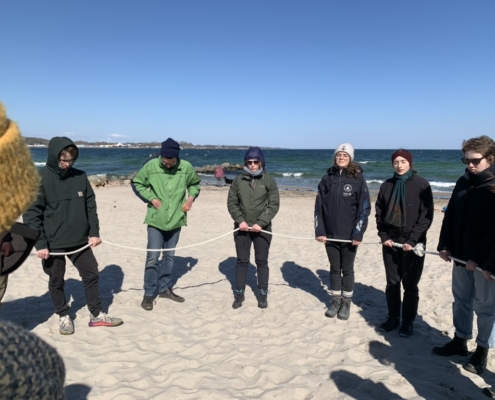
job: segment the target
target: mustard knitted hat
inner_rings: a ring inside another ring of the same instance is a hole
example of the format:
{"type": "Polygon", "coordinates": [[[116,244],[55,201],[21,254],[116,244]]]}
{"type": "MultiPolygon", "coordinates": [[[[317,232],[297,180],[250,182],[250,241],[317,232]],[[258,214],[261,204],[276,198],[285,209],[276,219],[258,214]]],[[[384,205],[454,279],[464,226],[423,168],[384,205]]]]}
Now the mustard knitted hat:
{"type": "Polygon", "coordinates": [[[0,211],[0,233],[9,229],[16,220],[36,198],[39,182],[39,176],[31,158],[30,152],[21,135],[16,123],[8,119],[2,103],[0,103],[0,211]]]}

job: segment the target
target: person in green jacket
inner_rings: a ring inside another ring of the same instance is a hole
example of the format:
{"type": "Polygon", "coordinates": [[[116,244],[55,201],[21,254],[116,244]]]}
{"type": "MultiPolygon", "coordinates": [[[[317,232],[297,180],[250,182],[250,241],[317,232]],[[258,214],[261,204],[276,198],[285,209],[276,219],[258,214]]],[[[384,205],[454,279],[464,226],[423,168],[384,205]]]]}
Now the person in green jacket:
{"type": "MultiPolygon", "coordinates": [[[[147,249],[172,249],[176,247],[180,235],[181,227],[187,224],[187,212],[191,210],[193,202],[200,193],[200,180],[190,163],[179,158],[180,146],[175,140],[169,138],[161,145],[160,157],[152,159],[146,163],[132,180],[132,187],[136,195],[147,204],[147,211],[145,219],[148,235],[147,249]]],[[[184,298],[175,294],[172,289],[172,282],[171,275],[174,263],[173,258],[175,251],[165,251],[161,262],[159,262],[160,251],[148,251],[145,264],[144,283],[144,296],[141,307],[150,312],[153,308],[153,301],[155,293],[158,287],[159,297],[168,299],[178,302],[184,302],[184,298]]]]}
{"type": "Polygon", "coordinates": [[[278,188],[274,179],[266,173],[265,159],[262,150],[258,147],[250,147],[246,153],[244,159],[245,165],[242,174],[235,178],[231,185],[228,196],[228,210],[234,222],[234,227],[239,229],[234,235],[237,256],[236,275],[236,286],[234,292],[234,302],[231,306],[235,309],[241,307],[244,300],[245,288],[250,257],[251,244],[254,245],[258,279],[258,307],[263,308],[268,307],[267,296],[269,274],[268,261],[268,254],[272,236],[262,230],[271,232],[271,222],[279,210],[280,201],[278,188]]]}
{"type": "Polygon", "coordinates": [[[90,315],[89,326],[118,326],[124,322],[119,318],[111,317],[102,311],[98,285],[99,279],[98,265],[91,248],[101,245],[95,195],[84,171],[72,168],[79,155],[78,147],[68,137],[54,137],[49,142],[46,166],[40,169],[41,183],[36,201],[29,207],[23,216],[23,222],[40,231],[40,236],[35,245],[38,257],[42,259],[43,270],[49,277],[49,294],[60,318],[59,331],[62,335],[74,334],[74,325],[69,313],[69,309],[64,290],[66,263],[65,256],[54,256],[50,254],[76,251],[90,242],[91,247],[67,256],[78,270],[83,282],[86,300],[90,315]]]}

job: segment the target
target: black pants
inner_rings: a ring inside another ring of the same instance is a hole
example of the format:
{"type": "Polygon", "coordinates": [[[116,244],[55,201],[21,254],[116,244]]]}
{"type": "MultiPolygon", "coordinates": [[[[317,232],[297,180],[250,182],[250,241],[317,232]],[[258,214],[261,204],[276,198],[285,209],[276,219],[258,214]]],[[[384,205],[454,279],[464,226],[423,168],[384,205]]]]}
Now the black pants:
{"type": "MultiPolygon", "coordinates": [[[[237,231],[234,235],[235,244],[237,256],[236,275],[236,290],[243,290],[246,284],[250,257],[251,244],[254,244],[255,256],[255,261],[257,268],[258,285],[259,289],[266,290],[268,289],[269,272],[268,263],[268,254],[272,236],[262,232],[257,233],[253,232],[237,231]]],[[[270,227],[263,230],[271,231],[270,227]]]]}
{"type": "Polygon", "coordinates": [[[413,322],[417,314],[419,299],[419,291],[418,286],[422,273],[425,258],[416,255],[411,251],[406,252],[401,249],[382,246],[382,251],[385,268],[387,285],[386,288],[386,297],[389,315],[398,319],[401,317],[401,281],[404,290],[404,294],[402,304],[402,320],[413,322]]]}
{"type": "Polygon", "coordinates": [[[354,285],[354,262],[357,250],[357,246],[352,246],[352,243],[332,242],[327,242],[325,246],[330,265],[330,287],[332,296],[339,296],[343,293],[346,297],[352,297],[354,285]]]}
{"type": "MultiPolygon", "coordinates": [[[[96,317],[101,310],[101,302],[99,294],[98,282],[99,280],[98,265],[91,249],[87,248],[81,252],[67,256],[77,269],[82,280],[84,288],[86,300],[88,308],[92,315],[96,317]]],[[[69,314],[69,306],[65,297],[64,286],[65,282],[64,277],[66,269],[66,261],[65,256],[50,256],[47,260],[43,260],[42,263],[44,272],[49,276],[49,291],[52,302],[56,309],[56,313],[60,316],[64,316],[69,314]]],[[[69,252],[76,249],[67,249],[65,250],[58,250],[53,252],[69,252]]]]}

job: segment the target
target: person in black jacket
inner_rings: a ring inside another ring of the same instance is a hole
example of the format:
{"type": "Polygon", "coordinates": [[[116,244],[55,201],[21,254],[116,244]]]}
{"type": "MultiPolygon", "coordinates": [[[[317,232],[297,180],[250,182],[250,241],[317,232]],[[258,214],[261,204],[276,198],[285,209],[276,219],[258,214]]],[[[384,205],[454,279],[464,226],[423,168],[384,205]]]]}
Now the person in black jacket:
{"type": "Polygon", "coordinates": [[[368,189],[360,167],[354,163],[354,149],[348,142],[338,146],[334,152],[333,165],[319,183],[315,207],[315,237],[317,241],[324,243],[330,264],[330,288],[332,300],[324,316],[332,318],[336,316],[340,319],[347,320],[350,315],[350,308],[354,285],[354,263],[358,245],[362,242],[363,236],[366,230],[371,207],[368,189]]]}
{"type": "Polygon", "coordinates": [[[99,237],[99,225],[96,207],[95,195],[85,173],[73,167],[78,155],[78,149],[70,139],[65,137],[55,137],[50,140],[46,165],[39,171],[41,178],[41,186],[36,200],[27,210],[23,216],[23,222],[40,231],[40,236],[35,245],[38,257],[42,259],[43,270],[49,277],[49,294],[60,318],[59,332],[64,335],[74,334],[74,325],[69,313],[69,309],[64,290],[66,262],[64,255],[52,255],[49,253],[68,252],[75,252],[67,256],[78,270],[83,282],[87,304],[90,314],[89,326],[119,326],[123,320],[108,315],[102,311],[98,285],[99,278],[98,265],[91,249],[102,243],[99,237]],[[89,242],[91,247],[75,253],[89,242]]]}
{"type": "Polygon", "coordinates": [[[395,175],[381,184],[375,206],[378,235],[382,243],[382,252],[386,275],[386,296],[388,311],[388,319],[380,325],[379,330],[383,332],[389,332],[400,326],[399,335],[403,337],[411,337],[413,333],[413,323],[417,314],[419,299],[419,292],[418,285],[423,271],[424,257],[418,256],[412,251],[414,246],[420,243],[426,246],[426,234],[432,223],[434,213],[433,198],[430,184],[412,169],[413,163],[412,155],[408,150],[400,149],[392,154],[391,159],[395,175]],[[404,294],[401,308],[401,282],[404,290],[404,294]],[[393,243],[403,245],[402,248],[394,247],[393,243]]]}
{"type": "Polygon", "coordinates": [[[477,316],[478,333],[476,338],[477,348],[470,360],[463,366],[467,371],[478,374],[486,368],[489,348],[493,348],[495,344],[495,333],[493,328],[495,323],[495,284],[490,277],[488,271],[476,271],[477,266],[483,267],[489,259],[495,240],[495,193],[493,189],[495,182],[495,142],[487,136],[481,136],[464,141],[462,149],[464,156],[461,160],[467,167],[464,175],[458,179],[447,207],[442,225],[438,246],[439,256],[446,261],[450,261],[452,257],[466,261],[466,265],[455,262],[452,272],[453,314],[453,322],[455,329],[454,338],[443,346],[434,347],[433,352],[438,355],[445,356],[460,355],[464,356],[468,355],[467,340],[472,338],[474,311],[477,316]]]}

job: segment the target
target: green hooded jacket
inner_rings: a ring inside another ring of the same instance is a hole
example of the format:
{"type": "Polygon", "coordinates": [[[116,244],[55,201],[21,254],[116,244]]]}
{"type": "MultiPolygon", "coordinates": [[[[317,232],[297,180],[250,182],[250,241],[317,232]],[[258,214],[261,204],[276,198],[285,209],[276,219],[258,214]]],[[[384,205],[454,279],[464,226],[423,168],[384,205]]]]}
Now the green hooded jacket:
{"type": "Polygon", "coordinates": [[[187,225],[187,213],[182,211],[182,207],[187,198],[187,194],[195,198],[200,194],[200,180],[197,175],[192,166],[188,161],[178,159],[176,164],[173,168],[169,169],[163,166],[160,157],[147,162],[132,180],[132,185],[137,195],[148,204],[148,208],[144,223],[164,231],[168,231],[187,225]],[[159,200],[162,204],[160,208],[156,209],[151,203],[153,199],[159,200]]]}
{"type": "Polygon", "coordinates": [[[237,225],[244,221],[250,226],[257,224],[264,229],[271,225],[271,221],[278,212],[280,203],[278,187],[274,179],[269,175],[264,172],[260,176],[253,177],[249,174],[245,172],[236,177],[232,183],[229,191],[227,204],[229,213],[237,225]]]}
{"type": "Polygon", "coordinates": [[[89,183],[85,172],[71,167],[65,170],[58,167],[58,158],[61,151],[68,146],[75,146],[72,140],[66,137],[55,137],[50,140],[46,165],[39,172],[41,179],[41,183],[37,199],[28,209],[23,216],[23,222],[40,231],[40,237],[35,245],[35,249],[63,250],[88,244],[88,237],[99,237],[99,224],[94,191],[89,183]]]}

